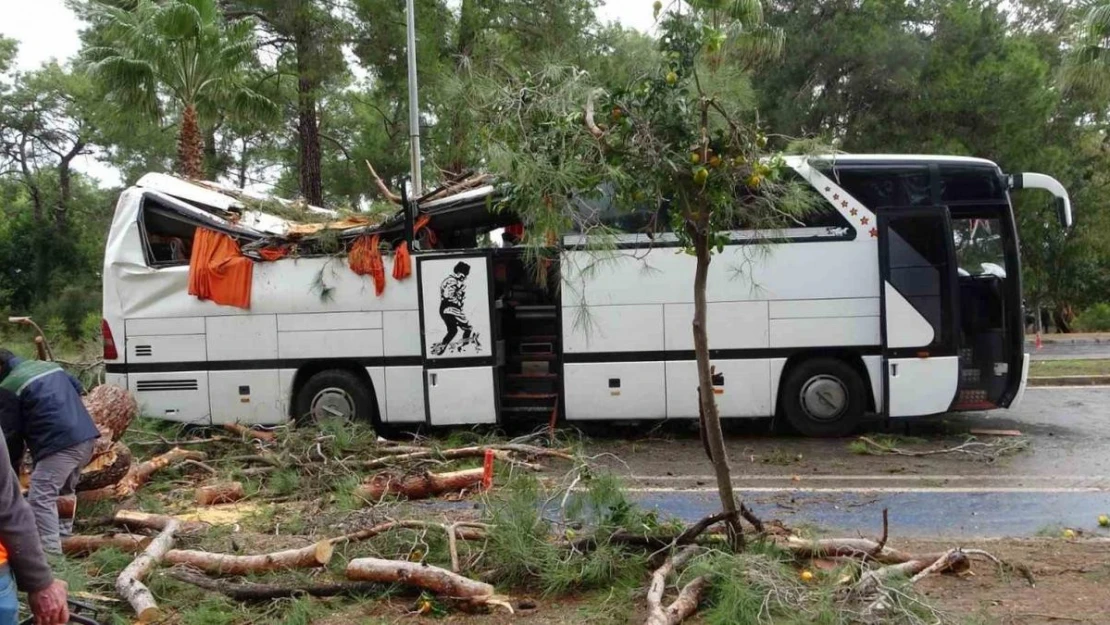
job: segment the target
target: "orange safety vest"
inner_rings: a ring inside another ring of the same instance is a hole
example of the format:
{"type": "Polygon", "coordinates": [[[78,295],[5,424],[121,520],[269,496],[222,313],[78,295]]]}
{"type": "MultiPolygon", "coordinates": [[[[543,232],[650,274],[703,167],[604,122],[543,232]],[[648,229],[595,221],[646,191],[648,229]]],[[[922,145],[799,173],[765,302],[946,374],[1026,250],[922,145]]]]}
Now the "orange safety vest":
{"type": "Polygon", "coordinates": [[[6,550],[4,546],[0,543],[0,565],[7,563],[8,559],[8,555],[6,550]]]}

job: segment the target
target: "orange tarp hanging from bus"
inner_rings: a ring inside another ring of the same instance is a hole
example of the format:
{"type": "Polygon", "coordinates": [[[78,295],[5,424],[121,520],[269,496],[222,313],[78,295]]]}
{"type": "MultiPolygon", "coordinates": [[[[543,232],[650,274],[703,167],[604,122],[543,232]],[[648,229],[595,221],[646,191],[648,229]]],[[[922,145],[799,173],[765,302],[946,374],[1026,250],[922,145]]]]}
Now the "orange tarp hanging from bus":
{"type": "Polygon", "coordinates": [[[403,280],[411,275],[411,258],[408,247],[407,242],[402,241],[395,252],[392,276],[397,280],[403,280]]]}
{"type": "Polygon", "coordinates": [[[242,254],[239,246],[231,236],[211,230],[197,227],[190,262],[188,293],[204,300],[209,300],[222,305],[234,306],[246,309],[250,308],[253,272],[253,262],[242,254]]]}
{"type": "Polygon", "coordinates": [[[380,295],[384,292],[386,283],[384,266],[380,249],[380,235],[365,235],[358,238],[351,247],[348,256],[349,267],[358,275],[369,275],[374,279],[376,295],[380,295]]]}

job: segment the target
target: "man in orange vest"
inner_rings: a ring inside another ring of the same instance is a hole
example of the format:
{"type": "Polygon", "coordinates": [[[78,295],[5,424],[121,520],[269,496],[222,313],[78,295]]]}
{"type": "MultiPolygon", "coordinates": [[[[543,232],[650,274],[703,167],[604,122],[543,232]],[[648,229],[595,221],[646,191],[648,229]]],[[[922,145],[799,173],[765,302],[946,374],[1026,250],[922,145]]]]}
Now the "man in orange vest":
{"type": "Polygon", "coordinates": [[[0,625],[16,625],[18,621],[17,588],[28,593],[28,603],[36,625],[62,625],[68,622],[67,591],[63,582],[53,579],[50,568],[40,542],[34,516],[30,506],[23,498],[17,476],[12,467],[7,446],[0,443],[0,625]]]}

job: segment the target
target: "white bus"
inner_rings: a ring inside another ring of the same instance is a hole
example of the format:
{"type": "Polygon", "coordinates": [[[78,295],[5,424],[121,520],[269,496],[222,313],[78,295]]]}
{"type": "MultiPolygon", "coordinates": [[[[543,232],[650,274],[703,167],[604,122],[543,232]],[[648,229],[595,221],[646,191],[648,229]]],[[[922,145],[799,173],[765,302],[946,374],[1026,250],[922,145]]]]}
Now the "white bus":
{"type": "MultiPolygon", "coordinates": [[[[438,242],[412,251],[413,277],[388,280],[379,296],[371,279],[355,275],[341,257],[309,254],[255,264],[249,310],[219,305],[188,295],[189,249],[198,226],[231,234],[248,250],[289,233],[290,223],[243,205],[234,194],[152,173],[121,194],[108,241],[103,275],[105,359],[109,381],[132,390],[149,416],[193,423],[277,424],[296,417],[365,419],[385,434],[427,425],[493,424],[538,417],[572,421],[693,419],[698,413],[692,331],[694,258],[678,252],[673,234],[642,231],[634,215],[598,215],[629,233],[617,236],[617,251],[601,256],[587,249],[588,237],[569,233],[557,249],[546,282],[525,267],[521,247],[478,247],[483,234],[507,224],[508,217],[487,209],[496,190],[489,186],[414,206],[438,242]]],[[[901,418],[955,411],[1012,407],[1022,398],[1027,372],[1018,242],[1009,192],[1023,188],[1041,188],[1055,195],[1063,227],[1071,226],[1071,206],[1063,186],[1043,174],[1007,175],[987,160],[943,156],[841,155],[788,159],[788,164],[824,201],[825,209],[794,229],[760,233],[738,231],[709,267],[708,312],[715,388],[722,418],[781,416],[804,435],[846,435],[866,417],[901,418]]],[[[411,238],[414,215],[396,217],[376,229],[385,242],[411,238]]],[[[384,256],[387,277],[396,257],[384,256]]],[[[339,232],[347,239],[366,228],[339,232]]]]}

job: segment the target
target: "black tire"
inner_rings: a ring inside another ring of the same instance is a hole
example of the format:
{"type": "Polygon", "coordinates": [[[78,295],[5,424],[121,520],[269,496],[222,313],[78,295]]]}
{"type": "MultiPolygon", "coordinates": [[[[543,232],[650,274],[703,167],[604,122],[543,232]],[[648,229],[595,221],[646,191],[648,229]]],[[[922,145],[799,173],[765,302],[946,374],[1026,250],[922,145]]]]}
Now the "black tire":
{"type": "Polygon", "coordinates": [[[832,358],[815,358],[798,363],[790,369],[783,382],[780,400],[786,420],[800,434],[810,437],[844,437],[854,432],[864,417],[866,402],[864,381],[855,369],[843,361],[832,358]]]}
{"type": "Polygon", "coordinates": [[[293,415],[300,423],[317,423],[330,417],[373,424],[379,420],[378,409],[373,390],[367,382],[351,371],[340,369],[331,369],[318,372],[310,377],[300,388],[295,398],[293,415]]]}

